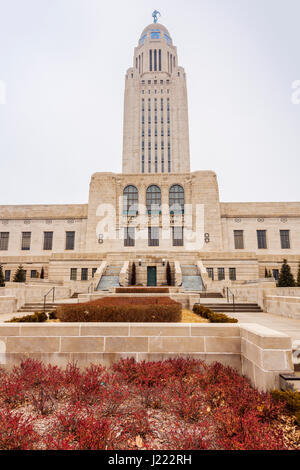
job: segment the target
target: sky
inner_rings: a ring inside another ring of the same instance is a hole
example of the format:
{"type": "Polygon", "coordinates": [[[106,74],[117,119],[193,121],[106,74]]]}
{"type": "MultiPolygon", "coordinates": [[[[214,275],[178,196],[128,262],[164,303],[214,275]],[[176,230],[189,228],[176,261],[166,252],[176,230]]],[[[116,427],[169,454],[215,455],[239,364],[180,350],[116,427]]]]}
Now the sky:
{"type": "Polygon", "coordinates": [[[121,172],[124,84],[125,72],[132,65],[134,48],[144,27],[152,22],[151,12],[156,9],[162,12],[160,22],[167,27],[178,50],[179,64],[186,69],[189,109],[191,170],[212,170],[217,172],[221,202],[299,201],[300,149],[300,0],[294,0],[131,0],[25,0],[0,0],[0,204],[44,204],[87,203],[90,177],[95,172],[121,172]]]}

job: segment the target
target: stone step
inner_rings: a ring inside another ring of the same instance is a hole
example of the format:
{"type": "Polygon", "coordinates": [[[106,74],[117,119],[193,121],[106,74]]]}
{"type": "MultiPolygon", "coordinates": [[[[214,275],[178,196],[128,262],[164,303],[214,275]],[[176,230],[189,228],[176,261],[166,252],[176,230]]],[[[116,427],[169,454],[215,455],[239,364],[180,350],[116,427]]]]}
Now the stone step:
{"type": "Polygon", "coordinates": [[[119,287],[119,276],[111,276],[103,275],[96,289],[97,290],[108,290],[113,287],[119,287]]]}
{"type": "Polygon", "coordinates": [[[234,307],[232,303],[225,304],[219,303],[220,304],[215,304],[203,303],[202,305],[207,307],[211,309],[213,311],[217,313],[223,313],[232,312],[230,313],[239,312],[263,312],[263,311],[259,306],[258,304],[254,304],[240,303],[234,305],[234,307]]]}
{"type": "Polygon", "coordinates": [[[204,289],[203,283],[201,278],[199,275],[191,276],[184,276],[183,274],[182,279],[182,287],[187,291],[203,291],[204,289]]]}

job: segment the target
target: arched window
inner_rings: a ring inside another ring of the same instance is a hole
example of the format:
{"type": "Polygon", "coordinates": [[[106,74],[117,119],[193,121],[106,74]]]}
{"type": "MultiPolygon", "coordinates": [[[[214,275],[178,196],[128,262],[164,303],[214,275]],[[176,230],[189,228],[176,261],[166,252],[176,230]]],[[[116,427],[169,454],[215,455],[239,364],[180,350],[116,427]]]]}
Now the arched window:
{"type": "Polygon", "coordinates": [[[148,214],[159,214],[161,209],[161,191],[159,187],[155,185],[152,185],[147,188],[146,195],[146,203],[148,214]]]}
{"type": "Polygon", "coordinates": [[[136,187],[132,185],[129,185],[124,188],[123,195],[123,213],[127,215],[136,215],[138,210],[138,191],[136,187]]]}
{"type": "Polygon", "coordinates": [[[183,187],[177,184],[176,184],[172,186],[171,187],[169,193],[169,203],[170,213],[173,214],[183,214],[184,212],[184,191],[183,187]]]}

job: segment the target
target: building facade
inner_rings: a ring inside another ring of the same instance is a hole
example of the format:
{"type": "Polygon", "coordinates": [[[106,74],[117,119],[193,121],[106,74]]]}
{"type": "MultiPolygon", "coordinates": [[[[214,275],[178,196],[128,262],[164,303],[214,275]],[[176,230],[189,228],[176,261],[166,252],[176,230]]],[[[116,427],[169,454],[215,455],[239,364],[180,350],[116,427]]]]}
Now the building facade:
{"type": "Polygon", "coordinates": [[[96,172],[91,178],[88,204],[79,205],[0,206],[0,262],[3,266],[7,283],[11,280],[18,265],[22,264],[26,272],[28,282],[40,275],[42,267],[47,280],[63,283],[78,283],[79,289],[98,274],[97,287],[101,289],[101,277],[112,277],[111,285],[126,284],[130,278],[120,274],[130,271],[133,261],[137,267],[137,283],[142,284],[162,284],[166,282],[166,263],[170,262],[174,283],[180,286],[186,274],[199,276],[207,287],[217,283],[235,283],[263,278],[267,268],[276,279],[282,260],[286,257],[295,275],[300,257],[300,203],[220,203],[217,176],[213,171],[190,171],[187,87],[185,71],[178,63],[177,50],[167,29],[161,24],[153,23],[145,28],[134,51],[133,66],[126,72],[125,83],[122,174],[96,172]]]}

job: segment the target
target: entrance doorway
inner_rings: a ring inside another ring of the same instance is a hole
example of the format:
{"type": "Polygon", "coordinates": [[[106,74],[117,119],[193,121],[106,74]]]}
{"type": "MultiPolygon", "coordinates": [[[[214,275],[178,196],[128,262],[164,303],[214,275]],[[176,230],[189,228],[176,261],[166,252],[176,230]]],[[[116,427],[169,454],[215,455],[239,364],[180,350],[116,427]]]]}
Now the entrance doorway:
{"type": "Polygon", "coordinates": [[[157,274],[156,267],[152,267],[148,266],[147,269],[147,286],[156,286],[157,284],[157,274]]]}

